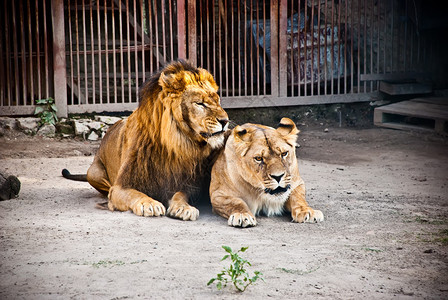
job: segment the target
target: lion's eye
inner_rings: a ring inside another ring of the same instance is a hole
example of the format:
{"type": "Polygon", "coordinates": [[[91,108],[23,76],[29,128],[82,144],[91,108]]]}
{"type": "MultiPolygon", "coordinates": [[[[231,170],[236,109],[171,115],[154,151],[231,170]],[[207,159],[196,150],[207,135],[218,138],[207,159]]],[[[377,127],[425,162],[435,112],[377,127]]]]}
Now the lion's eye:
{"type": "Polygon", "coordinates": [[[263,159],[261,156],[255,156],[254,159],[255,161],[260,163],[261,161],[262,163],[263,159]]]}
{"type": "Polygon", "coordinates": [[[283,152],[282,151],[281,156],[282,158],[286,158],[288,156],[289,152],[287,151],[283,152]]]}
{"type": "Polygon", "coordinates": [[[196,105],[197,105],[204,108],[206,107],[206,104],[202,102],[197,102],[196,105]]]}

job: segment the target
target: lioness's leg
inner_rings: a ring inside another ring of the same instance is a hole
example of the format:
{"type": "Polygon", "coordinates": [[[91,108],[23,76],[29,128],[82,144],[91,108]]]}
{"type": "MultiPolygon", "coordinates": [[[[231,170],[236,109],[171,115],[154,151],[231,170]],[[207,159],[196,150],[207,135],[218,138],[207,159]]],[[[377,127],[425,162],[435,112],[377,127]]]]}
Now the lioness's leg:
{"type": "Polygon", "coordinates": [[[302,184],[292,191],[291,195],[285,204],[285,208],[290,211],[294,222],[302,223],[305,222],[320,222],[324,220],[323,213],[319,210],[314,210],[308,206],[308,204],[305,199],[305,186],[302,184]]]}
{"type": "Polygon", "coordinates": [[[188,204],[188,196],[183,192],[176,192],[173,196],[169,202],[169,206],[167,212],[168,216],[185,220],[190,220],[195,221],[199,216],[199,210],[192,206],[188,204]]]}
{"type": "Polygon", "coordinates": [[[111,186],[108,176],[103,164],[102,163],[98,158],[96,156],[92,164],[89,168],[87,172],[87,179],[90,185],[94,187],[96,189],[103,194],[107,195],[111,186]]]}
{"type": "Polygon", "coordinates": [[[213,211],[223,217],[228,219],[228,226],[241,227],[256,226],[257,224],[255,216],[253,215],[248,206],[242,199],[234,197],[222,196],[213,196],[212,194],[211,201],[213,207],[213,211]]]}
{"type": "Polygon", "coordinates": [[[134,189],[127,188],[123,188],[117,185],[113,185],[110,189],[108,197],[109,198],[108,207],[111,211],[116,210],[123,211],[132,210],[134,214],[141,216],[160,216],[165,214],[165,208],[163,204],[140,192],[134,189]]]}

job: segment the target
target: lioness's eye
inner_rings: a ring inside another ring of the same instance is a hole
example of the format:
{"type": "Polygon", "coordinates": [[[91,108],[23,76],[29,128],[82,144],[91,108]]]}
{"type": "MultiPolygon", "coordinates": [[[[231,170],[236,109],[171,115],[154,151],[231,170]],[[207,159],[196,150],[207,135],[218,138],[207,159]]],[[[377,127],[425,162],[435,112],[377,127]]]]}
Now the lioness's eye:
{"type": "Polygon", "coordinates": [[[289,154],[288,151],[284,151],[286,152],[282,152],[281,155],[282,158],[286,158],[288,155],[289,154]]]}
{"type": "Polygon", "coordinates": [[[264,159],[260,156],[256,156],[255,158],[254,156],[254,160],[257,162],[262,162],[263,160],[264,159]]]}

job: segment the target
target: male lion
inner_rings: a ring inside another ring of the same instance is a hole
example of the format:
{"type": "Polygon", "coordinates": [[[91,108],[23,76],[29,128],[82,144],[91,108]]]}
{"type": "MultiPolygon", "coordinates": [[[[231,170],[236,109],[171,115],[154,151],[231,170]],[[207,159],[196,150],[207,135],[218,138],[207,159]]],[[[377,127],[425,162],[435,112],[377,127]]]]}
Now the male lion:
{"type": "MultiPolygon", "coordinates": [[[[170,216],[184,220],[197,220],[200,211],[189,205],[189,200],[197,196],[202,186],[207,183],[207,167],[211,167],[214,153],[224,146],[224,134],[228,127],[228,116],[220,105],[220,99],[217,93],[218,88],[211,74],[204,69],[196,68],[183,60],[168,65],[144,83],[139,92],[140,101],[139,106],[125,121],[119,121],[108,130],[87,173],[87,181],[100,192],[108,195],[108,210],[131,211],[138,216],[160,216],[166,213],[170,216]]],[[[76,175],[72,175],[64,169],[63,176],[70,179],[76,179],[76,175]]]]}
{"type": "Polygon", "coordinates": [[[297,135],[299,131],[293,121],[283,117],[277,129],[261,125],[251,124],[245,124],[234,128],[227,141],[224,149],[213,166],[210,187],[210,194],[213,210],[223,217],[228,218],[229,226],[242,227],[258,225],[254,216],[261,212],[268,216],[282,214],[285,209],[291,213],[294,222],[319,222],[324,220],[323,212],[309,207],[305,199],[305,185],[299,174],[298,165],[295,150],[297,135]]]}

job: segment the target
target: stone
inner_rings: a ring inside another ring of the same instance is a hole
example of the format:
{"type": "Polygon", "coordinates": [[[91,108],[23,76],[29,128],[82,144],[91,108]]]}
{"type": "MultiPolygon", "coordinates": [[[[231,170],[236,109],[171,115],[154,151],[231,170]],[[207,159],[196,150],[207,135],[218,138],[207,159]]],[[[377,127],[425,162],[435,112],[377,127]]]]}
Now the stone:
{"type": "Polygon", "coordinates": [[[17,122],[15,118],[4,117],[0,117],[0,128],[3,128],[9,130],[15,130],[17,127],[17,122]]]}
{"type": "Polygon", "coordinates": [[[84,136],[90,133],[90,128],[86,126],[82,120],[76,120],[75,119],[74,124],[75,135],[84,136]]]}
{"type": "Polygon", "coordinates": [[[123,120],[122,119],[118,117],[108,116],[95,116],[95,120],[98,121],[102,122],[108,125],[112,125],[121,120],[123,120]]]}
{"type": "Polygon", "coordinates": [[[40,120],[40,118],[36,118],[31,117],[27,118],[19,118],[17,119],[17,123],[18,127],[26,133],[28,134],[36,132],[38,128],[40,120]]]}
{"type": "Polygon", "coordinates": [[[103,127],[106,126],[101,122],[96,121],[92,121],[85,124],[85,125],[91,129],[94,130],[99,130],[103,127]]]}
{"type": "Polygon", "coordinates": [[[54,125],[50,124],[46,124],[39,128],[38,132],[37,130],[37,135],[39,136],[50,137],[54,137],[56,132],[56,128],[54,125]]]}
{"type": "Polygon", "coordinates": [[[64,135],[72,135],[74,134],[74,130],[73,126],[72,126],[68,124],[59,124],[61,123],[57,124],[57,131],[64,135]]]}
{"type": "Polygon", "coordinates": [[[91,141],[97,141],[99,138],[98,134],[94,131],[92,131],[89,135],[87,139],[91,141]]]}

